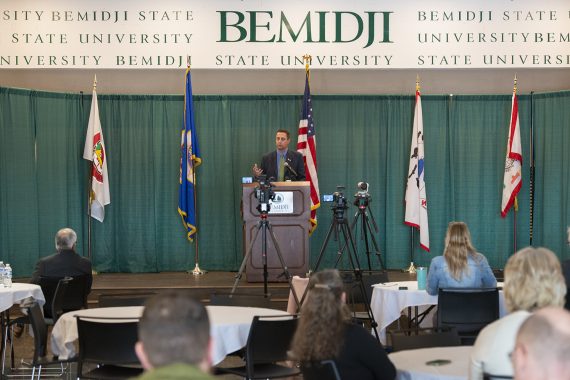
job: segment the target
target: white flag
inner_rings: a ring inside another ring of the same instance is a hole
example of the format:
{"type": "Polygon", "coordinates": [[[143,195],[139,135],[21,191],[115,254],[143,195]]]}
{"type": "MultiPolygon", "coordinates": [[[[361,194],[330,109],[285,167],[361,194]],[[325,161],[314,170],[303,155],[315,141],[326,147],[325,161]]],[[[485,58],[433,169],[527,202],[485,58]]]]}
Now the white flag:
{"type": "Polygon", "coordinates": [[[507,214],[522,186],[522,155],[518,109],[518,98],[516,94],[516,86],[513,92],[511,117],[510,124],[507,147],[503,188],[501,211],[501,216],[505,217],[507,214]]]}
{"type": "Polygon", "coordinates": [[[405,224],[417,228],[420,232],[420,247],[429,252],[429,233],[426,192],[426,188],[424,178],[424,145],[423,122],[420,91],[418,86],[416,90],[416,103],[414,117],[409,166],[405,199],[406,203],[405,218],[405,224]]]}
{"type": "Polygon", "coordinates": [[[107,169],[107,159],[99,114],[96,90],[94,86],[88,127],[85,144],[83,158],[92,162],[92,183],[90,199],[91,216],[103,223],[105,213],[104,206],[110,203],[109,183],[107,169]]]}

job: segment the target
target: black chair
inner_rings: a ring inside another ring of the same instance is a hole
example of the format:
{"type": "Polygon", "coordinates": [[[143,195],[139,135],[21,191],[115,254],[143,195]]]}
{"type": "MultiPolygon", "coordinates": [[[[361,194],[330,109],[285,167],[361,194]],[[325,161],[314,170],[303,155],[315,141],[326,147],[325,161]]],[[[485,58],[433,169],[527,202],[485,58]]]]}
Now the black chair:
{"type": "MultiPolygon", "coordinates": [[[[89,275],[78,275],[73,276],[67,287],[64,299],[61,306],[64,313],[71,311],[79,310],[87,307],[87,297],[89,293],[88,282],[89,275]]],[[[61,277],[47,277],[41,276],[39,282],[39,284],[46,300],[46,305],[50,303],[54,296],[57,285],[61,277]]],[[[48,318],[52,317],[50,308],[45,306],[44,304],[44,315],[48,318]]]]}
{"type": "Polygon", "coordinates": [[[347,303],[351,308],[353,317],[356,322],[362,324],[365,322],[370,321],[370,317],[366,311],[357,311],[357,305],[366,303],[370,307],[373,291],[373,285],[381,283],[387,283],[389,280],[387,271],[364,271],[361,273],[362,289],[359,281],[355,277],[353,272],[343,272],[342,276],[346,291],[348,296],[347,303]]]}
{"type": "Polygon", "coordinates": [[[487,325],[499,318],[499,293],[498,288],[440,288],[438,298],[437,327],[441,328],[446,327],[455,327],[460,337],[463,344],[473,344],[478,333],[487,325]]]}
{"type": "Polygon", "coordinates": [[[266,297],[262,294],[228,293],[219,293],[217,292],[210,295],[210,305],[217,306],[242,306],[249,307],[268,308],[272,308],[271,301],[270,297],[266,297]]]}
{"type": "Polygon", "coordinates": [[[333,360],[321,360],[323,361],[309,362],[303,362],[301,365],[301,371],[303,375],[303,380],[341,380],[341,376],[335,363],[333,360]]]}
{"type": "MultiPolygon", "coordinates": [[[[20,377],[27,376],[21,372],[31,370],[30,378],[33,379],[37,376],[38,380],[42,375],[42,370],[48,372],[49,377],[60,377],[64,375],[66,370],[71,366],[67,365],[75,360],[74,359],[64,360],[52,360],[47,357],[48,333],[48,327],[43,317],[42,309],[37,302],[33,302],[30,306],[25,308],[27,313],[27,319],[32,329],[34,336],[34,351],[31,363],[24,363],[29,367],[19,368],[12,368],[12,373],[5,377],[20,377]],[[44,368],[56,365],[58,368],[44,368]]],[[[3,376],[5,374],[3,367],[3,376]]]]}
{"type": "Polygon", "coordinates": [[[126,379],[137,376],[143,372],[134,349],[137,338],[138,321],[121,318],[98,318],[76,316],[78,333],[79,349],[77,371],[77,378],[98,379],[126,379]],[[96,365],[92,370],[84,367],[89,363],[96,365]]]}
{"type": "Polygon", "coordinates": [[[300,374],[299,368],[293,368],[278,364],[289,359],[287,353],[295,331],[297,324],[298,317],[294,315],[285,315],[283,316],[255,316],[251,326],[245,350],[245,365],[238,367],[216,367],[217,372],[235,374],[248,379],[267,379],[294,376],[300,374]]]}
{"type": "Polygon", "coordinates": [[[455,328],[437,329],[439,328],[424,328],[422,329],[409,329],[389,331],[392,347],[392,351],[396,352],[405,350],[434,347],[458,346],[462,344],[455,328]]]}
{"type": "Polygon", "coordinates": [[[99,295],[98,300],[98,307],[111,307],[134,306],[143,306],[147,299],[151,297],[157,293],[123,293],[121,294],[103,294],[99,295]]]}

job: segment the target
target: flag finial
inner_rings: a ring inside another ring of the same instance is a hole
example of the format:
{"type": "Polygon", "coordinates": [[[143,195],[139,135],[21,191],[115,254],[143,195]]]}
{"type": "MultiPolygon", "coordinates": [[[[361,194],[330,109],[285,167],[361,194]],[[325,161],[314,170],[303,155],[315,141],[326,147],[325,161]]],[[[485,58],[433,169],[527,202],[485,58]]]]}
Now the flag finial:
{"type": "Polygon", "coordinates": [[[308,54],[304,54],[306,55],[303,55],[303,60],[305,63],[305,67],[308,72],[309,68],[309,67],[312,63],[312,56],[308,54]]]}
{"type": "Polygon", "coordinates": [[[94,76],[93,86],[93,90],[95,91],[97,86],[97,82],[96,73],[94,76]]]}
{"type": "Polygon", "coordinates": [[[420,81],[419,74],[417,74],[416,81],[416,92],[420,91],[420,84],[419,86],[420,81]]]}
{"type": "Polygon", "coordinates": [[[190,68],[191,64],[191,56],[189,55],[188,54],[186,58],[187,63],[187,67],[190,68]]]}
{"type": "Polygon", "coordinates": [[[517,75],[515,74],[514,80],[514,84],[513,93],[516,94],[517,90],[517,75]]]}

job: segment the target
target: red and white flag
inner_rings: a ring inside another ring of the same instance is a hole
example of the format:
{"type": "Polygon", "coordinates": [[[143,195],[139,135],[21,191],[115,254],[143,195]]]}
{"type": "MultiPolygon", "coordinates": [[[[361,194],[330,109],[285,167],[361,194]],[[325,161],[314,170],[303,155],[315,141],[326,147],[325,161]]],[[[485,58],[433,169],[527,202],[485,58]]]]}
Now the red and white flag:
{"type": "Polygon", "coordinates": [[[515,80],[515,86],[513,91],[512,104],[512,110],[511,114],[506,156],[504,177],[501,210],[501,216],[504,218],[515,201],[522,185],[522,154],[520,132],[518,106],[518,98],[516,92],[516,77],[515,80]]]}
{"type": "Polygon", "coordinates": [[[99,114],[96,90],[96,78],[95,76],[93,91],[92,101],[88,126],[84,150],[83,158],[92,162],[92,181],[90,199],[91,216],[101,222],[103,222],[105,214],[104,210],[104,206],[110,204],[109,180],[107,170],[107,158],[99,114]]]}
{"type": "Polygon", "coordinates": [[[420,231],[420,247],[429,252],[429,233],[427,208],[426,187],[424,179],[425,170],[424,165],[424,144],[423,121],[420,90],[419,89],[419,83],[416,86],[416,103],[414,116],[407,184],[405,199],[406,208],[405,211],[405,224],[414,227],[420,231]]]}
{"type": "Polygon", "coordinates": [[[311,221],[310,234],[316,229],[317,223],[316,211],[320,206],[320,198],[317,171],[316,144],[315,127],[313,119],[313,113],[309,81],[309,69],[307,65],[306,72],[306,77],[304,94],[298,132],[297,151],[303,155],[305,168],[306,178],[310,183],[311,210],[310,223],[311,221]]]}

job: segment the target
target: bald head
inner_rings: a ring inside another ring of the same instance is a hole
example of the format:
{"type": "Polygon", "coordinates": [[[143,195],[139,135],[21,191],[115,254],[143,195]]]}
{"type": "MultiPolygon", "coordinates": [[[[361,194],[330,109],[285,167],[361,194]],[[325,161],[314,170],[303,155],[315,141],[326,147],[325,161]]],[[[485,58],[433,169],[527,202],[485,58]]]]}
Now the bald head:
{"type": "Polygon", "coordinates": [[[562,379],[570,379],[570,312],[560,308],[546,307],[536,312],[525,321],[518,332],[514,354],[515,379],[520,380],[544,378],[553,380],[562,379]]]}

